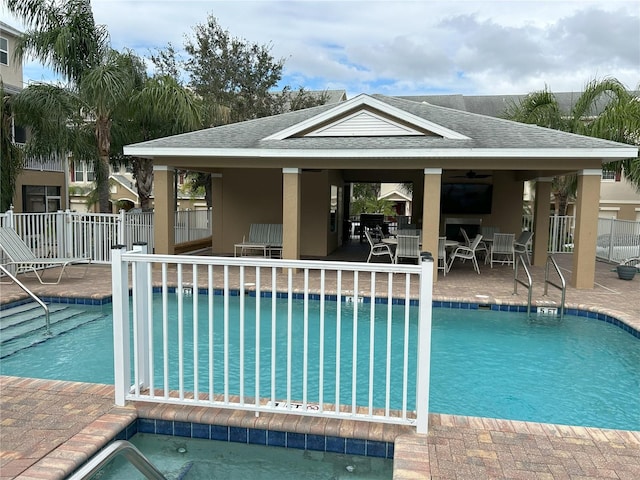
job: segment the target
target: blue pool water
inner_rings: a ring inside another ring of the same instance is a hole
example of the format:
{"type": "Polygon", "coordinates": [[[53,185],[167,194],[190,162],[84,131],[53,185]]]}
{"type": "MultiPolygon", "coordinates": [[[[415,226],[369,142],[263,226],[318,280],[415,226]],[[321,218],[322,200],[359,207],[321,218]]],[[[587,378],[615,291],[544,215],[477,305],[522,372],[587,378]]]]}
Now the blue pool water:
{"type": "MultiPolygon", "coordinates": [[[[632,430],[640,430],[640,341],[620,328],[598,320],[568,315],[562,320],[546,317],[528,317],[523,313],[435,308],[433,318],[430,411],[442,413],[632,430]]],[[[6,357],[0,361],[0,373],[7,375],[104,383],[113,383],[112,327],[110,318],[103,318],[6,357]]],[[[352,304],[343,304],[342,337],[345,347],[341,352],[341,369],[348,374],[352,368],[350,356],[352,304]]],[[[264,302],[263,309],[261,362],[270,365],[270,302],[264,302]]],[[[369,304],[361,307],[358,342],[369,342],[369,304]]],[[[380,308],[380,318],[375,319],[375,336],[386,336],[386,308],[380,308]]],[[[335,349],[329,340],[325,347],[325,368],[329,373],[335,364],[335,349]]],[[[318,322],[313,321],[319,314],[315,305],[309,313],[309,339],[317,338],[318,322]]],[[[416,308],[410,319],[409,352],[415,356],[416,308]]],[[[254,372],[252,352],[248,349],[245,359],[245,382],[251,383],[254,372]]],[[[401,372],[402,345],[393,347],[392,372],[401,372]]],[[[358,360],[358,384],[369,378],[368,361],[358,360]]],[[[329,308],[325,313],[325,332],[335,332],[335,317],[329,308]]],[[[394,336],[404,328],[403,307],[397,307],[400,318],[393,321],[394,336]]],[[[256,341],[250,336],[255,323],[247,321],[244,332],[246,345],[253,346],[256,341]]],[[[294,324],[294,350],[301,347],[302,327],[294,324]]],[[[261,374],[261,393],[269,395],[269,374],[261,374]]],[[[237,364],[230,364],[229,383],[237,382],[239,368],[237,364]]],[[[341,390],[341,403],[350,403],[350,383],[341,390]]],[[[279,342],[285,343],[286,335],[280,325],[287,320],[286,315],[278,321],[279,342]]],[[[222,315],[217,312],[214,332],[222,332],[222,315]]],[[[207,338],[206,321],[200,318],[200,337],[207,338]]],[[[376,355],[375,369],[384,367],[384,354],[376,355]]],[[[237,342],[240,332],[234,327],[229,334],[230,342],[237,342]]],[[[278,364],[278,377],[283,374],[287,362],[280,358],[278,364]]],[[[214,374],[214,382],[219,389],[223,381],[222,372],[214,374]]],[[[325,373],[325,388],[331,392],[332,376],[325,373]]],[[[384,386],[376,386],[377,401],[384,396],[384,386]]],[[[202,374],[201,391],[207,391],[207,376],[202,374]]],[[[398,403],[400,394],[396,391],[392,399],[392,408],[398,403]]],[[[248,300],[246,313],[249,319],[254,313],[248,300]]],[[[188,365],[194,354],[187,350],[184,355],[188,365]]],[[[310,352],[318,349],[318,342],[310,341],[310,352]]],[[[208,352],[198,353],[204,366],[208,352]]],[[[285,391],[278,387],[277,397],[284,398],[285,391]]],[[[191,332],[191,325],[185,320],[185,333],[191,332]]],[[[217,345],[222,343],[222,334],[214,337],[217,345]]],[[[174,374],[177,359],[173,358],[170,364],[174,374]]],[[[205,298],[199,313],[207,312],[205,298]]],[[[294,388],[300,381],[299,375],[294,381],[294,388]]],[[[157,365],[158,376],[162,365],[157,365]]],[[[291,398],[302,397],[294,393],[291,398]]],[[[308,395],[313,398],[313,388],[308,395]]]]}
{"type": "MultiPolygon", "coordinates": [[[[216,479],[225,480],[254,478],[264,480],[352,480],[390,480],[393,475],[393,461],[389,459],[299,449],[271,447],[259,445],[148,434],[137,434],[130,440],[168,479],[216,479]]],[[[118,458],[100,471],[100,480],[122,479],[135,480],[145,478],[130,463],[118,458]]]]}

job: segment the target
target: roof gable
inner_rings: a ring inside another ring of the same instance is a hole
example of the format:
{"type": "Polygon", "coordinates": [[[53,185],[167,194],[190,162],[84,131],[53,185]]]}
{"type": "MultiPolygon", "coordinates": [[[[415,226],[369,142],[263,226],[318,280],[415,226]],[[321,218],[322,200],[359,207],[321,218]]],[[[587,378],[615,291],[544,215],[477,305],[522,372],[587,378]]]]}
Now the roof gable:
{"type": "Polygon", "coordinates": [[[342,137],[403,136],[433,136],[450,139],[469,139],[464,135],[425,119],[366,95],[359,95],[353,99],[339,104],[335,107],[266,137],[264,140],[282,140],[294,137],[342,137]]]}

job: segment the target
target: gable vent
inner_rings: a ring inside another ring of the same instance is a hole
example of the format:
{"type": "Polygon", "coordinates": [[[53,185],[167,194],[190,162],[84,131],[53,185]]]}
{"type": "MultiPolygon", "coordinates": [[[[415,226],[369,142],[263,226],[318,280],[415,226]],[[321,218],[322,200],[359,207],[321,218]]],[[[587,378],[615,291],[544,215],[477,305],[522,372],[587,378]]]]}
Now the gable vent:
{"type": "Polygon", "coordinates": [[[326,137],[365,136],[424,136],[424,132],[422,132],[369,111],[361,110],[305,134],[306,137],[326,137]]]}

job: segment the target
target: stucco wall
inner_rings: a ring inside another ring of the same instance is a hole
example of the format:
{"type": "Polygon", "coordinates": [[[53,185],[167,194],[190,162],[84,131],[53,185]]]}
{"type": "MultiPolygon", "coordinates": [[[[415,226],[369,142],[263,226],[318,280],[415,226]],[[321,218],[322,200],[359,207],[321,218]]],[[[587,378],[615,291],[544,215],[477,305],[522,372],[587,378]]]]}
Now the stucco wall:
{"type": "MultiPolygon", "coordinates": [[[[246,236],[252,223],[282,223],[282,169],[243,170],[237,169],[223,169],[222,174],[222,206],[214,205],[214,215],[222,215],[223,229],[220,248],[214,248],[218,253],[231,253],[235,244],[241,241],[246,236]]],[[[337,248],[340,231],[330,232],[330,218],[329,209],[331,184],[343,187],[341,171],[310,171],[301,173],[301,256],[325,256],[337,248]]]]}
{"type": "Polygon", "coordinates": [[[15,50],[15,36],[5,30],[1,30],[0,35],[8,40],[8,61],[9,65],[0,64],[0,76],[4,85],[10,85],[19,89],[22,89],[23,85],[23,71],[21,63],[14,61],[13,54],[15,50]]]}
{"type": "Polygon", "coordinates": [[[244,236],[248,236],[249,226],[253,223],[282,223],[282,169],[225,169],[221,171],[223,177],[222,208],[214,204],[214,215],[222,215],[223,228],[221,248],[215,248],[219,253],[232,253],[234,244],[241,242],[244,236]]]}
{"type": "Polygon", "coordinates": [[[65,185],[65,174],[62,172],[51,172],[49,171],[43,172],[35,170],[23,170],[16,181],[14,199],[14,211],[17,213],[23,213],[23,201],[22,188],[24,185],[37,186],[60,186],[61,209],[67,209],[66,201],[67,197],[67,193],[65,185]]]}

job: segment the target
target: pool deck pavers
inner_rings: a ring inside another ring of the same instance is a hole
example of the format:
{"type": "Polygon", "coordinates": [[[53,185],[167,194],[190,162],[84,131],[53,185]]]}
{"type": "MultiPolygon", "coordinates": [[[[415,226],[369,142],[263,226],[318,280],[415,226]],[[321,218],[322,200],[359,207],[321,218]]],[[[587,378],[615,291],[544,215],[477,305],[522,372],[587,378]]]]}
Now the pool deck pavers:
{"type": "MultiPolygon", "coordinates": [[[[251,411],[227,415],[217,409],[137,404],[115,407],[113,386],[0,376],[0,479],[63,479],[94,454],[137,417],[225,422],[231,426],[251,424],[258,421],[261,427],[276,429],[286,423],[287,430],[332,435],[337,431],[342,436],[394,442],[394,480],[424,479],[570,479],[581,480],[606,478],[640,480],[640,431],[611,430],[472,417],[431,414],[429,436],[415,434],[409,427],[374,424],[363,427],[362,423],[331,419],[320,422],[315,417],[300,417],[294,422],[279,415],[260,415],[259,421],[251,411]]],[[[477,275],[468,264],[457,264],[445,278],[441,275],[434,287],[434,299],[494,304],[526,304],[526,291],[518,286],[519,295],[513,296],[513,272],[510,267],[481,267],[482,275],[477,275]]],[[[578,290],[568,287],[566,300],[567,306],[609,314],[640,330],[640,275],[631,281],[618,280],[611,264],[598,262],[596,266],[596,285],[594,289],[578,290]]],[[[84,279],[64,278],[60,285],[41,285],[34,279],[22,275],[21,280],[38,295],[100,298],[111,293],[110,267],[92,265],[84,279]]],[[[556,306],[560,296],[559,292],[549,291],[549,296],[543,296],[544,267],[533,267],[534,289],[534,305],[556,306]]],[[[25,298],[15,285],[0,284],[0,304],[25,298]]],[[[571,255],[556,256],[564,273],[570,277],[571,255]]],[[[640,410],[639,403],[627,407],[640,410]]]]}

